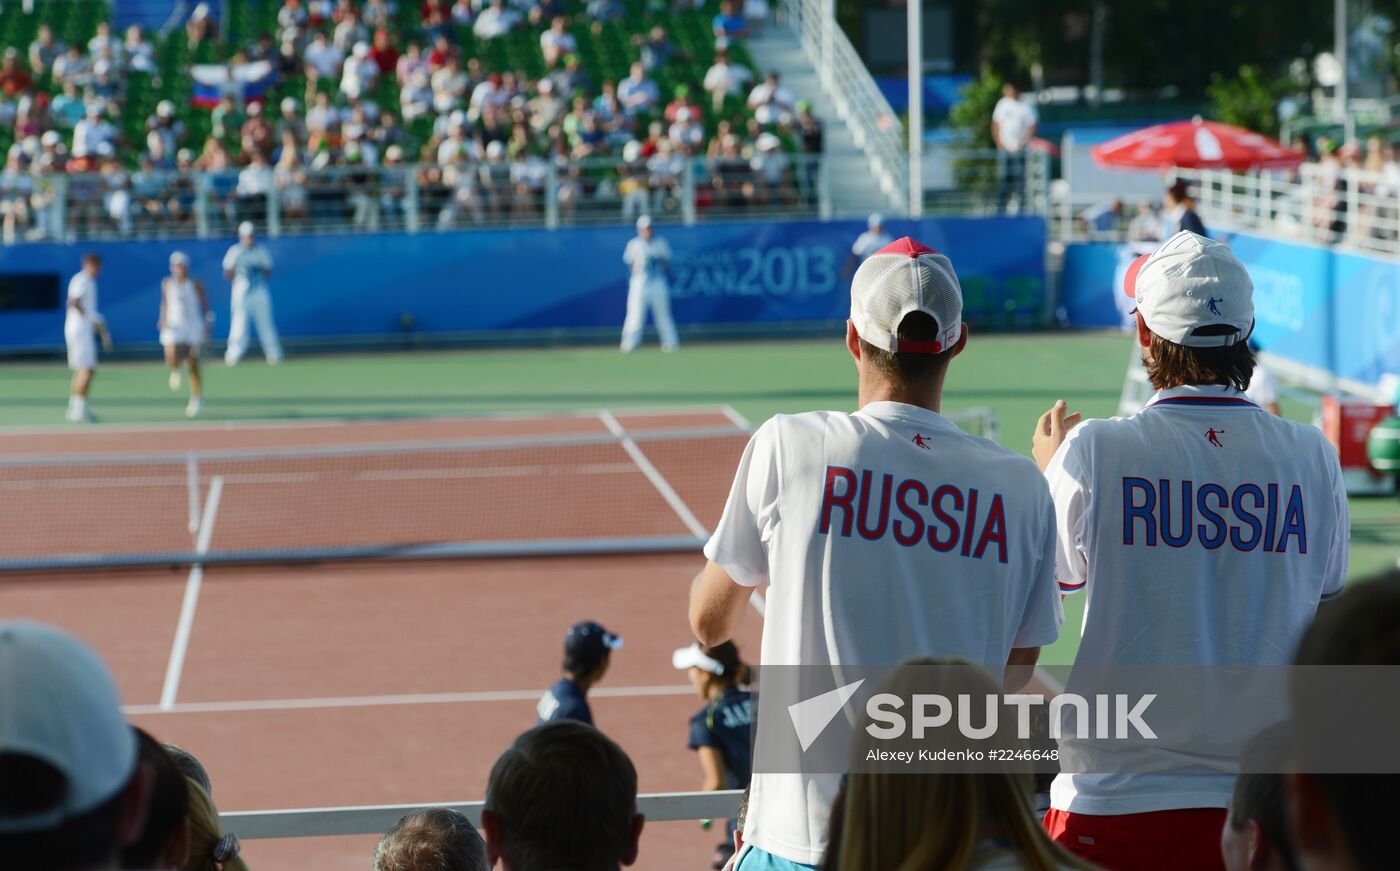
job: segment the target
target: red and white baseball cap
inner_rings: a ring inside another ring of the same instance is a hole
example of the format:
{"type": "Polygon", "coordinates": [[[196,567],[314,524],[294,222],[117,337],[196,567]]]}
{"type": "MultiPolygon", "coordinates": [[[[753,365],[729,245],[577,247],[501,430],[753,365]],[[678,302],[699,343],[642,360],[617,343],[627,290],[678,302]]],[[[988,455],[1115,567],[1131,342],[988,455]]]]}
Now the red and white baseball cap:
{"type": "Polygon", "coordinates": [[[1183,229],[1152,253],[1138,257],[1129,267],[1124,278],[1124,293],[1136,301],[1137,310],[1153,333],[1173,343],[1197,348],[1230,346],[1248,339],[1254,325],[1253,286],[1245,267],[1225,245],[1183,229]]]}
{"type": "Polygon", "coordinates": [[[850,317],[859,336],[872,346],[893,353],[941,353],[959,342],[962,326],[962,298],[960,284],[949,259],[944,255],[908,237],[903,237],[873,254],[861,264],[852,281],[850,317]],[[899,325],[908,314],[916,311],[927,313],[938,325],[937,337],[934,341],[901,342],[898,337],[899,325]]]}

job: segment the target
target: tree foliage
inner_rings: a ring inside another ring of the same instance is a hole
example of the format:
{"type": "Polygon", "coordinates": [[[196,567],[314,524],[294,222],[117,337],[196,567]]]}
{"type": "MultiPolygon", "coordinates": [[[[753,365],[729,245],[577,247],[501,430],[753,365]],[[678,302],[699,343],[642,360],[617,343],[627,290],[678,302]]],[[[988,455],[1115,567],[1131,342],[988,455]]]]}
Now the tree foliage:
{"type": "Polygon", "coordinates": [[[995,148],[990,129],[993,110],[1001,95],[1003,79],[987,65],[978,78],[960,88],[962,99],[949,113],[949,123],[960,133],[967,145],[977,148],[995,148]]]}
{"type": "Polygon", "coordinates": [[[1278,136],[1280,126],[1276,110],[1279,100],[1290,88],[1291,84],[1285,76],[1269,81],[1253,66],[1243,64],[1232,78],[1216,73],[1206,91],[1210,101],[1210,114],[1215,119],[1272,136],[1278,136]]]}

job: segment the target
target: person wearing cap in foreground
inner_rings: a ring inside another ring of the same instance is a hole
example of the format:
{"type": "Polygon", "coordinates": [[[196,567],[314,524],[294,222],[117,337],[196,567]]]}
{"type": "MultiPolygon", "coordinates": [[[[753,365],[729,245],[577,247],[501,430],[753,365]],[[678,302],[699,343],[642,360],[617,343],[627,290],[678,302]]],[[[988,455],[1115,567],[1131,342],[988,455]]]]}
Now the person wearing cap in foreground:
{"type": "Polygon", "coordinates": [[[622,332],[621,349],[625,354],[635,350],[641,342],[648,309],[658,331],[662,350],[668,352],[678,349],[677,330],[670,311],[669,292],[666,271],[672,256],[669,244],[655,235],[650,215],[642,215],[636,222],[637,236],[628,242],[622,260],[631,268],[626,313],[622,332]]]}
{"type": "Polygon", "coordinates": [[[622,647],[623,639],[619,636],[609,632],[596,622],[586,620],[567,629],[564,642],[563,676],[541,698],[537,705],[537,723],[543,723],[558,720],[570,719],[593,725],[591,710],[586,697],[590,689],[602,680],[608,670],[612,651],[622,647]]]}
{"type": "Polygon", "coordinates": [[[118,867],[118,851],[138,840],[152,795],[153,772],[139,761],[137,733],[123,719],[116,685],[109,671],[94,652],[72,636],[48,626],[28,621],[0,621],[0,868],[93,871],[118,867]]]}
{"type": "MultiPolygon", "coordinates": [[[[1046,483],[1031,461],[987,440],[968,435],[939,413],[948,368],[968,344],[959,280],[948,257],[905,237],[872,254],[854,275],[845,344],[859,380],[855,412],[821,411],[775,416],[757,428],[742,457],[720,523],[703,550],[709,561],[692,584],[690,623],[700,643],[714,645],[732,638],[755,588],[769,584],[760,659],[764,666],[889,666],[917,656],[959,656],[1007,677],[1013,691],[1023,684],[1034,664],[1042,646],[1056,640],[1063,617],[1053,577],[1054,519],[1046,483]]],[[[756,756],[739,871],[812,867],[821,861],[828,843],[828,822],[840,779],[831,775],[766,772],[756,756]]]]}
{"type": "Polygon", "coordinates": [[[854,242],[842,272],[843,279],[850,277],[857,266],[871,255],[895,241],[885,229],[883,216],[878,213],[873,213],[868,216],[867,230],[861,233],[854,242]]]}
{"type": "Polygon", "coordinates": [[[202,405],[202,377],[199,364],[200,349],[208,341],[208,328],[213,316],[202,281],[190,276],[190,259],[184,252],[176,251],[169,258],[170,275],[161,281],[161,305],[157,328],[169,374],[168,382],[171,391],[179,391],[182,380],[182,366],[188,368],[190,395],[185,416],[193,418],[200,412],[202,405]]]}
{"type": "MultiPolygon", "coordinates": [[[[736,646],[731,640],[715,646],[690,645],[673,651],[673,667],[684,671],[705,704],[690,720],[688,747],[697,752],[703,774],[702,791],[743,790],[749,786],[752,764],[751,730],[753,719],[751,696],[748,689],[749,669],[741,660],[736,646]]],[[[725,841],[719,844],[712,859],[712,868],[721,869],[733,853],[735,823],[732,819],[726,827],[725,841]]]]}
{"type": "MultiPolygon", "coordinates": [[[[1085,617],[1070,690],[1086,695],[1096,691],[1085,671],[1108,666],[1283,666],[1322,601],[1339,593],[1347,573],[1349,523],[1337,454],[1319,430],[1268,414],[1244,394],[1256,364],[1248,340],[1254,325],[1253,286],[1247,271],[1226,245],[1183,230],[1155,251],[1132,262],[1123,289],[1135,302],[1136,333],[1148,377],[1157,392],[1134,416],[1082,422],[1059,400],[1038,422],[1032,450],[1049,483],[1057,522],[1056,574],[1061,592],[1086,594],[1085,617]]],[[[1071,851],[1111,869],[1221,868],[1219,834],[1231,794],[1239,749],[1225,733],[1211,732],[1219,759],[1175,748],[1167,738],[1110,766],[1056,776],[1045,823],[1053,838],[1071,851]]],[[[1095,743],[1061,739],[1061,750],[1092,761],[1095,743]]],[[[1269,724],[1214,724],[1246,737],[1269,724]]]]}
{"type": "Polygon", "coordinates": [[[251,317],[268,363],[274,365],[282,360],[282,350],[272,312],[272,305],[267,280],[272,267],[272,258],[266,247],[256,243],[253,222],[243,221],[238,228],[239,241],[228,250],[223,260],[224,275],[232,281],[231,322],[225,358],[226,365],[235,366],[241,359],[248,348],[248,322],[251,317]]]}

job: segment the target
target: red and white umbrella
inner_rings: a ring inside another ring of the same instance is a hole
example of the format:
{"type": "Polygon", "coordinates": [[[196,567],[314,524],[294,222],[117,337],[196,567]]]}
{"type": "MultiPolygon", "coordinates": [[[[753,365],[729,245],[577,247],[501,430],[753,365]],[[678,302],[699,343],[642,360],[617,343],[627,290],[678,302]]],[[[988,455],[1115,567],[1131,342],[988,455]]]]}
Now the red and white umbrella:
{"type": "Polygon", "coordinates": [[[1197,117],[1192,120],[1156,125],[1118,137],[1093,147],[1091,153],[1097,164],[1109,168],[1143,170],[1161,170],[1174,167],[1236,170],[1293,168],[1304,160],[1301,156],[1273,139],[1250,130],[1197,117]]]}

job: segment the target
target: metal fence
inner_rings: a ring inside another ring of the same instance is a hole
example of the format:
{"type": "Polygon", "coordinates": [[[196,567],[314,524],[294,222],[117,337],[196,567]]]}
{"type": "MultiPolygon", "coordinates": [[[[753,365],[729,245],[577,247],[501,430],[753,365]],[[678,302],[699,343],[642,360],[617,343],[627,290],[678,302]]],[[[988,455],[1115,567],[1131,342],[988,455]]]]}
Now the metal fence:
{"type": "Polygon", "coordinates": [[[540,158],[427,164],[313,168],[260,164],[220,171],[114,171],[78,174],[40,173],[0,177],[0,237],[6,245],[35,240],[139,239],[230,236],[239,222],[249,219],[272,236],[306,233],[373,232],[424,232],[482,226],[568,226],[618,223],[646,214],[687,224],[708,219],[765,216],[808,217],[831,213],[825,163],[820,155],[794,155],[772,150],[744,156],[736,151],[695,158],[657,156],[632,162],[597,158],[560,164],[540,158]]]}
{"type": "Polygon", "coordinates": [[[1049,188],[1051,169],[1049,156],[1040,152],[1024,152],[1019,155],[1009,155],[998,150],[943,147],[925,151],[924,165],[924,214],[979,216],[1006,214],[1048,215],[1050,211],[1049,188]]]}
{"type": "Polygon", "coordinates": [[[1338,244],[1357,249],[1392,255],[1400,254],[1400,172],[1374,172],[1352,167],[1310,163],[1291,173],[1271,172],[1234,173],[1225,171],[1177,170],[1176,177],[1187,181],[1196,197],[1198,211],[1209,227],[1239,231],[1253,231],[1320,244],[1338,244]]]}

